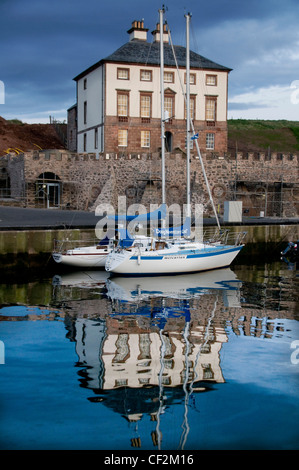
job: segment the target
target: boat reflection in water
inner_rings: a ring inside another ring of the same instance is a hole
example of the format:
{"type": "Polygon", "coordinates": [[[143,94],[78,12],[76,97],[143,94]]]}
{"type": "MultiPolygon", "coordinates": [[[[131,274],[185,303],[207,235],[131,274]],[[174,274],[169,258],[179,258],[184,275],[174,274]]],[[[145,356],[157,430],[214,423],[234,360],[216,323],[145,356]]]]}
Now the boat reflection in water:
{"type": "Polygon", "coordinates": [[[109,276],[109,274],[102,270],[87,270],[85,271],[78,271],[65,274],[61,275],[55,275],[52,280],[53,286],[65,286],[74,287],[85,288],[89,289],[93,287],[105,287],[106,282],[109,276]]]}
{"type": "Polygon", "coordinates": [[[129,301],[127,302],[146,300],[157,297],[164,298],[164,297],[178,299],[190,299],[199,297],[212,290],[220,290],[227,298],[228,305],[233,306],[239,306],[239,291],[241,284],[232,270],[228,268],[224,269],[214,270],[199,273],[169,276],[147,277],[113,277],[106,282],[108,297],[112,300],[129,301]]]}
{"type": "MultiPolygon", "coordinates": [[[[213,384],[224,382],[220,364],[219,352],[227,337],[223,324],[214,318],[219,309],[229,306],[238,308],[241,284],[231,269],[225,269],[210,272],[178,276],[147,278],[107,278],[102,297],[97,304],[103,312],[96,317],[80,318],[77,314],[69,330],[76,345],[81,386],[91,390],[95,394],[88,399],[93,402],[100,402],[124,417],[134,426],[134,436],[131,440],[131,445],[138,447],[142,446],[140,436],[136,436],[136,429],[145,415],[149,415],[151,423],[155,425],[151,432],[152,445],[161,448],[162,439],[161,426],[162,416],[166,409],[179,403],[184,409],[183,416],[177,418],[177,429],[180,434],[180,448],[183,449],[189,432],[188,413],[195,393],[206,392],[213,389],[213,384]]],[[[82,273],[81,281],[78,271],[74,276],[55,278],[55,284],[68,285],[87,286],[89,277],[90,287],[100,286],[102,281],[91,273],[82,273]]]]}

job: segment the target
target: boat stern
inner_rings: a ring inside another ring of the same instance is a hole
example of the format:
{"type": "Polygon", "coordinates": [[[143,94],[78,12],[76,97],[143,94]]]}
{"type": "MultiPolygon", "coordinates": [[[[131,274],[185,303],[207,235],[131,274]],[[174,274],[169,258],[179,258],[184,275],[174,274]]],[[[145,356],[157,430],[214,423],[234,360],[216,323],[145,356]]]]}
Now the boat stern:
{"type": "Polygon", "coordinates": [[[52,256],[55,262],[57,263],[61,263],[62,261],[62,255],[63,254],[59,253],[54,252],[53,254],[52,252],[52,256]]]}
{"type": "Polygon", "coordinates": [[[121,272],[118,268],[130,257],[130,253],[125,250],[122,250],[118,251],[112,251],[108,256],[106,260],[105,266],[105,270],[108,272],[121,272]]]}

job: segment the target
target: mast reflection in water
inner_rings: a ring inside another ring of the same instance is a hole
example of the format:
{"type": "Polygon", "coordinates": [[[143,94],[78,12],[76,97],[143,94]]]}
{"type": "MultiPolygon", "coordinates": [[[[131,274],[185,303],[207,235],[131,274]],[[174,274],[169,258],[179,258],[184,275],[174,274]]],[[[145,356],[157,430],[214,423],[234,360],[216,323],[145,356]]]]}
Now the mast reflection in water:
{"type": "Polygon", "coordinates": [[[114,278],[106,280],[107,298],[111,300],[111,310],[105,320],[99,321],[76,319],[73,328],[75,332],[76,349],[79,359],[78,365],[87,367],[80,372],[82,386],[93,390],[95,396],[89,399],[94,402],[103,401],[130,422],[138,422],[144,414],[150,415],[151,421],[156,422],[156,430],[152,434],[153,443],[161,448],[161,432],[159,428],[161,417],[167,407],[177,400],[185,404],[184,425],[185,435],[182,441],[182,447],[186,439],[188,427],[187,414],[189,402],[193,394],[210,390],[213,383],[223,383],[219,354],[222,344],[228,340],[223,327],[211,324],[218,307],[225,305],[239,306],[239,289],[240,285],[230,268],[213,272],[171,277],[147,278],[114,278]],[[195,314],[196,310],[201,302],[205,302],[205,311],[210,313],[203,324],[202,317],[195,314]],[[211,288],[217,295],[205,297],[211,288]]]}

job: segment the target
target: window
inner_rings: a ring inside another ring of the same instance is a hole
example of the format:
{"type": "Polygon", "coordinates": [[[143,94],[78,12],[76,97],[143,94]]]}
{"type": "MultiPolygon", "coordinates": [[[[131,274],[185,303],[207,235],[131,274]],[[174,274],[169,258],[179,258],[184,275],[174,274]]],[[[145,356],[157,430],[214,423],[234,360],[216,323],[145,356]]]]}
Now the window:
{"type": "Polygon", "coordinates": [[[146,131],[141,131],[141,147],[144,147],[149,148],[150,146],[150,131],[146,131]]]}
{"type": "Polygon", "coordinates": [[[140,73],[140,80],[143,81],[152,81],[152,71],[150,70],[141,70],[140,73]]]}
{"type": "Polygon", "coordinates": [[[216,110],[217,98],[215,97],[206,97],[206,107],[205,111],[206,117],[206,121],[216,121],[216,110]]]}
{"type": "Polygon", "coordinates": [[[123,129],[119,129],[118,132],[118,146],[121,147],[127,147],[128,139],[128,131],[123,129]]]}
{"type": "MultiPolygon", "coordinates": [[[[196,83],[196,74],[194,73],[190,73],[190,85],[195,85],[196,83]]],[[[184,81],[185,79],[185,85],[186,83],[186,74],[185,72],[184,81]]]]}
{"type": "Polygon", "coordinates": [[[96,127],[94,134],[94,148],[97,149],[98,147],[98,130],[96,127]]]}
{"type": "Polygon", "coordinates": [[[140,116],[144,122],[144,118],[148,123],[151,116],[151,95],[147,94],[141,94],[140,97],[140,116]]]}
{"type": "Polygon", "coordinates": [[[217,75],[206,75],[206,85],[216,86],[217,84],[217,75]]]}
{"type": "Polygon", "coordinates": [[[125,123],[128,119],[128,110],[129,98],[128,93],[122,92],[118,92],[117,97],[117,114],[119,118],[120,121],[125,121],[125,123]]]}
{"type": "Polygon", "coordinates": [[[117,79],[122,80],[129,80],[129,69],[125,68],[117,68],[117,79]]]}
{"type": "Polygon", "coordinates": [[[87,101],[85,101],[84,104],[84,124],[88,123],[87,122],[87,101]]]}
{"type": "Polygon", "coordinates": [[[207,133],[206,136],[206,149],[209,150],[214,150],[215,146],[215,134],[213,133],[207,133]]]}
{"type": "Polygon", "coordinates": [[[83,151],[86,152],[87,148],[87,135],[88,134],[84,133],[83,138],[83,151]]]}
{"type": "Polygon", "coordinates": [[[174,72],[164,72],[164,82],[169,83],[174,83],[174,72]]]}
{"type": "Polygon", "coordinates": [[[164,104],[165,114],[169,113],[168,114],[168,118],[171,119],[172,119],[174,112],[173,114],[174,104],[174,96],[167,95],[169,96],[165,96],[164,100],[164,104]]]}
{"type": "MultiPolygon", "coordinates": [[[[196,97],[194,96],[190,96],[190,117],[194,122],[195,118],[195,103],[196,97]]],[[[184,115],[186,120],[187,116],[187,107],[185,102],[185,113],[184,115]]]]}
{"type": "Polygon", "coordinates": [[[83,85],[84,90],[88,89],[87,88],[87,80],[85,77],[83,85]]]}

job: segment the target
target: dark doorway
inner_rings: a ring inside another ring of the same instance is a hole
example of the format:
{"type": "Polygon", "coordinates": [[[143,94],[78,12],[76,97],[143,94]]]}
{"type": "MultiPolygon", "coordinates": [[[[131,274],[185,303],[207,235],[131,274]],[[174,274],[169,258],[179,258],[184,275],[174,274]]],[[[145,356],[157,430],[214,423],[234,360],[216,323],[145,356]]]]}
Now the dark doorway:
{"type": "Polygon", "coordinates": [[[172,150],[172,145],[173,145],[172,141],[172,137],[173,137],[171,132],[167,131],[165,133],[165,148],[167,152],[171,152],[172,150]]]}
{"type": "Polygon", "coordinates": [[[56,174],[49,172],[43,172],[38,178],[36,182],[36,198],[38,205],[48,208],[54,208],[60,206],[61,194],[61,182],[59,178],[56,174]]]}

